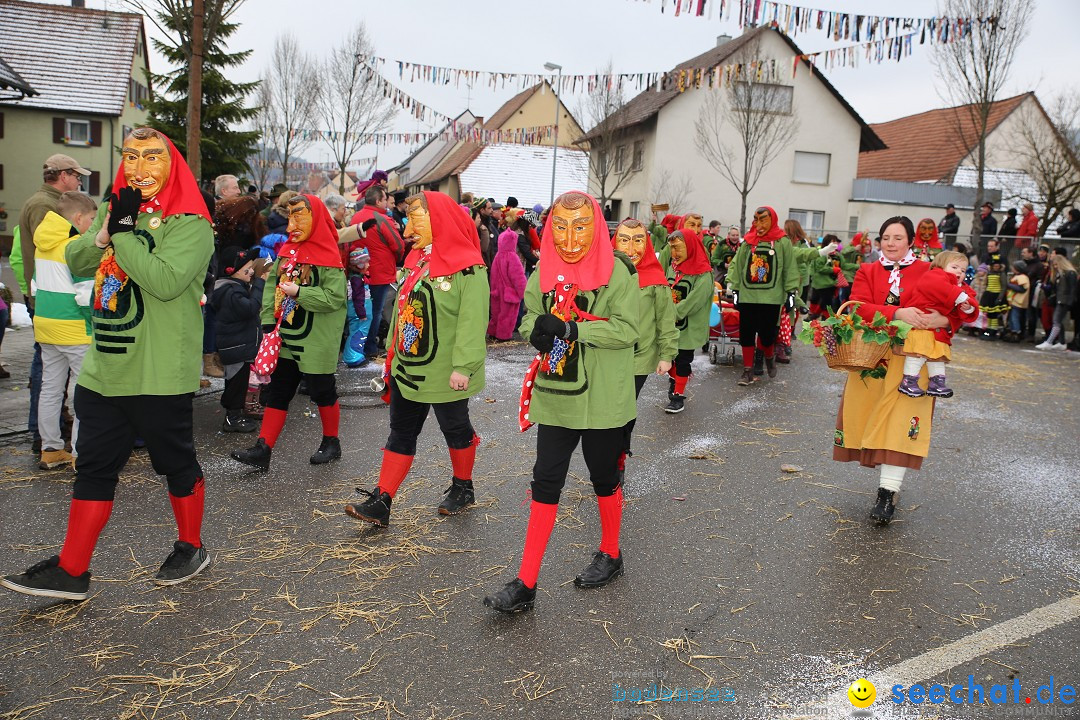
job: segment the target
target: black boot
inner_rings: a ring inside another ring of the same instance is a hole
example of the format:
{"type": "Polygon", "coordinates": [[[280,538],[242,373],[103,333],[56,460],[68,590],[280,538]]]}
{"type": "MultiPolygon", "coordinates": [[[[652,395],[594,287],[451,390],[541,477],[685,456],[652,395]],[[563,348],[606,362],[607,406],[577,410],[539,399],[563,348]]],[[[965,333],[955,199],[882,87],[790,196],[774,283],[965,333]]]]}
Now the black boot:
{"type": "Polygon", "coordinates": [[[367,496],[367,500],[357,504],[347,504],[344,511],[350,516],[373,524],[379,527],[387,527],[389,522],[392,499],[388,493],[382,492],[376,487],[374,491],[370,491],[360,488],[356,488],[357,492],[367,496]]]}
{"type": "Polygon", "coordinates": [[[438,513],[442,515],[455,515],[461,513],[470,505],[475,504],[474,490],[472,480],[466,481],[453,478],[451,486],[445,491],[446,497],[438,507],[438,513]]]}
{"type": "Polygon", "coordinates": [[[623,573],[623,552],[617,558],[613,558],[605,552],[597,551],[589,565],[575,578],[574,583],[576,587],[583,588],[601,587],[611,582],[623,573]]]}
{"type": "Polygon", "coordinates": [[[764,355],[762,350],[756,349],[754,354],[753,373],[756,376],[760,376],[764,374],[764,355]]]}
{"type": "Polygon", "coordinates": [[[533,608],[537,589],[527,587],[521,579],[515,578],[494,594],[484,598],[484,605],[503,613],[515,613],[533,608]]]}
{"type": "Polygon", "coordinates": [[[259,430],[259,423],[252,420],[239,413],[227,413],[222,425],[222,431],[228,433],[232,432],[241,433],[247,433],[259,430]]]}
{"type": "Polygon", "coordinates": [[[232,458],[244,464],[263,470],[269,470],[272,450],[261,436],[252,447],[244,450],[234,450],[229,454],[232,458]]]}
{"type": "Polygon", "coordinates": [[[881,524],[888,524],[893,518],[899,493],[895,493],[885,488],[879,487],[878,491],[877,502],[871,513],[871,518],[881,524]]]}
{"type": "Polygon", "coordinates": [[[310,457],[310,463],[315,465],[328,463],[341,457],[341,449],[338,437],[323,436],[319,449],[310,457]]]}
{"type": "Polygon", "coordinates": [[[664,407],[665,412],[673,414],[683,412],[685,401],[685,396],[673,392],[669,394],[669,403],[664,407]]]}
{"type": "Polygon", "coordinates": [[[675,393],[675,380],[669,376],[669,387],[668,396],[670,401],[674,397],[675,393]]]}
{"type": "Polygon", "coordinates": [[[771,378],[775,378],[777,374],[776,359],[775,357],[765,357],[764,360],[768,376],[771,378]]]}
{"type": "Polygon", "coordinates": [[[742,374],[737,382],[737,385],[742,386],[749,386],[758,382],[751,367],[745,367],[742,374]]]}

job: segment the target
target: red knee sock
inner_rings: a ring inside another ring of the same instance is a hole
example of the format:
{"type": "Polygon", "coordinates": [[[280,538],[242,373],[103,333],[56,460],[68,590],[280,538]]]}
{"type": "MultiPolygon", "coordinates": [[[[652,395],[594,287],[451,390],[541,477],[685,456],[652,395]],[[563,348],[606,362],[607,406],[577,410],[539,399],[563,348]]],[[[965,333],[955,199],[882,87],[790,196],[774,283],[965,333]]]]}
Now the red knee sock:
{"type": "Polygon", "coordinates": [[[322,425],[322,432],[325,437],[338,437],[340,414],[340,405],[336,400],[332,406],[321,406],[318,408],[322,425]]]}
{"type": "Polygon", "coordinates": [[[619,540],[623,503],[623,491],[621,485],[611,496],[597,496],[602,535],[599,550],[616,559],[619,555],[619,540]]]}
{"type": "Polygon", "coordinates": [[[477,449],[480,442],[479,436],[474,433],[473,438],[469,446],[465,448],[448,448],[451,460],[453,471],[453,477],[459,480],[467,481],[471,481],[477,449]]]}
{"type": "Polygon", "coordinates": [[[113,505],[113,501],[93,501],[72,499],[69,511],[69,519],[64,544],[60,554],[59,566],[73,576],[80,576],[88,570],[89,564],[99,536],[108,521],[113,505]]]}
{"type": "Polygon", "coordinates": [[[689,380],[689,376],[676,375],[674,377],[675,382],[674,393],[685,397],[685,391],[689,380]]]}
{"type": "Polygon", "coordinates": [[[743,362],[744,368],[749,368],[753,366],[755,348],[744,346],[742,348],[743,362]]]}
{"type": "Polygon", "coordinates": [[[260,436],[270,448],[273,448],[285,424],[287,416],[287,411],[268,407],[264,409],[264,413],[260,429],[260,436]]]}
{"type": "Polygon", "coordinates": [[[617,470],[621,471],[625,471],[625,464],[627,453],[625,452],[621,452],[618,457],[617,462],[617,470]]]}
{"type": "Polygon", "coordinates": [[[393,498],[410,469],[415,456],[400,454],[384,449],[378,485],[379,492],[385,492],[393,498]]]}
{"type": "Polygon", "coordinates": [[[765,358],[773,358],[774,354],[775,344],[771,344],[767,346],[761,346],[760,348],[762,351],[765,358]]]}
{"type": "Polygon", "coordinates": [[[189,543],[197,548],[202,546],[201,539],[201,530],[204,508],[204,478],[197,478],[191,495],[179,497],[170,493],[169,497],[178,529],[178,540],[189,543]]]}
{"type": "Polygon", "coordinates": [[[537,581],[541,563],[556,519],[558,505],[541,503],[535,500],[531,502],[530,513],[521,563],[518,576],[528,588],[535,588],[537,581]]]}

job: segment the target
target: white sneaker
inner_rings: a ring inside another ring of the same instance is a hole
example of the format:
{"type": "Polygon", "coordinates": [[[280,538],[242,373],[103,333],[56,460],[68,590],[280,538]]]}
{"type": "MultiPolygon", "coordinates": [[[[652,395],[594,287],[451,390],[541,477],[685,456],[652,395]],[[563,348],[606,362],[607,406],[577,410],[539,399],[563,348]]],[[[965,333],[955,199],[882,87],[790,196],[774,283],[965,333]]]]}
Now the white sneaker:
{"type": "Polygon", "coordinates": [[[1056,351],[1067,351],[1067,347],[1065,343],[1056,343],[1049,348],[1056,351]]]}
{"type": "Polygon", "coordinates": [[[1049,350],[1052,346],[1047,342],[1045,341],[1036,345],[1034,349],[1041,350],[1049,350]]]}

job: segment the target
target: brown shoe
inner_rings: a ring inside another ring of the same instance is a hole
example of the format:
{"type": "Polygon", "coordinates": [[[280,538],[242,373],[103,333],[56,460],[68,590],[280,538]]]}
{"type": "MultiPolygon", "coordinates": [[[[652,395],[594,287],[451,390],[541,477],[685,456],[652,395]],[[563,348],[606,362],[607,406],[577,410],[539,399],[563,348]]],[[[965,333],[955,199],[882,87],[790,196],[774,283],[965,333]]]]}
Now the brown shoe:
{"type": "Polygon", "coordinates": [[[261,387],[252,390],[248,388],[245,398],[244,414],[249,417],[256,418],[262,418],[264,413],[263,407],[259,401],[261,391],[261,387]]]}
{"type": "Polygon", "coordinates": [[[767,374],[769,378],[775,378],[777,374],[776,359],[775,357],[764,357],[767,374]]]}
{"type": "Polygon", "coordinates": [[[215,362],[216,353],[210,353],[208,354],[204,354],[203,373],[204,376],[216,378],[224,378],[224,372],[219,362],[215,362]]]}
{"type": "Polygon", "coordinates": [[[758,380],[753,371],[752,367],[744,367],[743,373],[737,383],[740,386],[749,386],[755,384],[758,380]]]}
{"type": "Polygon", "coordinates": [[[72,465],[73,459],[72,455],[64,450],[55,450],[48,448],[42,450],[40,455],[39,468],[43,470],[53,470],[72,465]]]}
{"type": "Polygon", "coordinates": [[[0,379],[6,379],[10,378],[10,373],[7,369],[0,365],[0,379]]]}

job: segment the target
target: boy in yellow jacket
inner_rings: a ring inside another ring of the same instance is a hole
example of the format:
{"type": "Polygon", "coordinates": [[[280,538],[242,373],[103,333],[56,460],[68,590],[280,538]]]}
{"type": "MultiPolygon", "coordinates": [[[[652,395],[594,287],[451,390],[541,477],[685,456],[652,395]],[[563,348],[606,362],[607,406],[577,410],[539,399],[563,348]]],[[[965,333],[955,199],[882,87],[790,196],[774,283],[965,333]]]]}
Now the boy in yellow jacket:
{"type": "MultiPolygon", "coordinates": [[[[43,371],[41,392],[38,402],[38,422],[42,443],[39,467],[45,471],[73,464],[73,456],[65,451],[60,429],[60,420],[65,388],[69,388],[71,397],[91,340],[90,303],[94,278],[73,276],[65,259],[65,249],[70,241],[88,229],[96,214],[96,205],[88,195],[77,191],[63,193],[58,201],[57,212],[48,211],[34,233],[35,263],[33,282],[35,298],[34,335],[42,350],[43,371]]],[[[72,428],[71,444],[74,449],[78,433],[78,418],[72,428]]]]}

